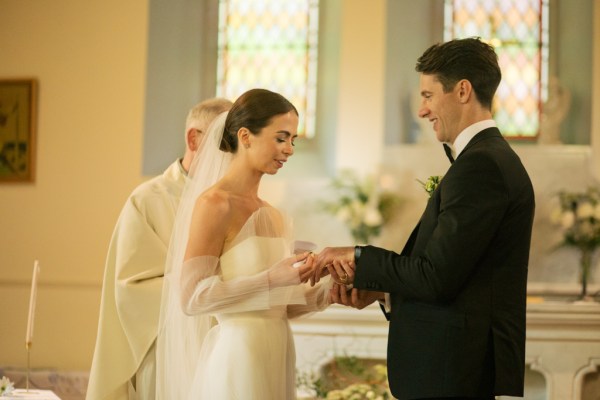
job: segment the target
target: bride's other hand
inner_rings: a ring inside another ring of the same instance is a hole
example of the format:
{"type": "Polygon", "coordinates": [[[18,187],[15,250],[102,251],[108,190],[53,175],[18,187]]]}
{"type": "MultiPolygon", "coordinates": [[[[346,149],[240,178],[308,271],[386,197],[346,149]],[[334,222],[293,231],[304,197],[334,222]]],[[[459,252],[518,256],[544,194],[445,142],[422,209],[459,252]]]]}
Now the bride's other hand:
{"type": "Polygon", "coordinates": [[[314,255],[309,252],[307,252],[289,257],[282,260],[269,269],[268,274],[269,286],[272,288],[296,285],[302,282],[306,282],[309,278],[313,276],[314,259],[314,255]]]}

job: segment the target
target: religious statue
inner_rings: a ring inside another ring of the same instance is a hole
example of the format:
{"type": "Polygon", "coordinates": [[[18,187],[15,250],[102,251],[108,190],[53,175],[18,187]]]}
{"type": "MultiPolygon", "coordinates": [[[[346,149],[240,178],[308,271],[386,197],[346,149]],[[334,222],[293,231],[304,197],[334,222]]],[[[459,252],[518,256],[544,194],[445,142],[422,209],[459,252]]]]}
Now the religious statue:
{"type": "Polygon", "coordinates": [[[556,76],[552,76],[549,80],[547,100],[543,104],[540,122],[540,134],[538,139],[538,143],[543,144],[561,144],[560,133],[560,125],[568,113],[571,102],[571,94],[568,88],[562,85],[556,76]]]}

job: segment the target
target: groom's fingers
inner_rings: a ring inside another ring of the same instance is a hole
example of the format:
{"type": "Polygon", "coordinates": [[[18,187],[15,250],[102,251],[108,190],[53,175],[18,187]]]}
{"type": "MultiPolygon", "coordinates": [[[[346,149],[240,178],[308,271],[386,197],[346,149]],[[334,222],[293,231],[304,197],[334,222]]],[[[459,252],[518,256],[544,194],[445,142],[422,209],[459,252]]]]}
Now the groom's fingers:
{"type": "Polygon", "coordinates": [[[348,296],[347,291],[345,285],[341,285],[337,283],[332,284],[331,293],[331,299],[332,303],[335,303],[348,306],[349,305],[350,305],[348,296]]]}
{"type": "Polygon", "coordinates": [[[313,271],[313,273],[309,280],[310,280],[311,287],[312,286],[313,286],[318,282],[316,278],[319,272],[319,266],[317,265],[315,265],[315,267],[313,271]]]}
{"type": "Polygon", "coordinates": [[[331,267],[329,267],[332,276],[336,282],[341,283],[345,285],[353,283],[354,277],[354,269],[352,265],[353,263],[343,260],[334,260],[331,267]]]}
{"type": "Polygon", "coordinates": [[[316,258],[315,265],[316,265],[313,285],[317,282],[323,277],[331,273],[331,269],[332,263],[335,258],[335,248],[327,247],[320,252],[316,258]]]}
{"type": "Polygon", "coordinates": [[[314,273],[312,277],[311,278],[311,286],[314,286],[318,281],[319,283],[320,278],[325,276],[331,272],[328,270],[328,266],[327,264],[323,264],[320,262],[318,256],[314,264],[315,265],[314,269],[314,273]]]}
{"type": "Polygon", "coordinates": [[[345,260],[341,260],[340,263],[344,270],[344,272],[347,276],[347,280],[346,284],[350,284],[353,283],[355,274],[354,262],[349,262],[345,260]]]}
{"type": "Polygon", "coordinates": [[[315,261],[315,268],[313,277],[311,279],[311,286],[314,286],[318,281],[319,283],[320,278],[325,275],[324,271],[326,264],[324,261],[324,253],[326,249],[325,250],[318,254],[315,261]]]}

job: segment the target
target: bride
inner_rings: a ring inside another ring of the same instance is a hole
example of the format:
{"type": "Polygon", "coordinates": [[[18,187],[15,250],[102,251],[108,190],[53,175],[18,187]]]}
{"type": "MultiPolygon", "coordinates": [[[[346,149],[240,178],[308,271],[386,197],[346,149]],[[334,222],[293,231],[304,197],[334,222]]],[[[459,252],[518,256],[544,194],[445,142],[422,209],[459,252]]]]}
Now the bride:
{"type": "Polygon", "coordinates": [[[288,319],[325,308],[330,303],[328,282],[312,288],[304,283],[313,275],[313,256],[310,252],[293,256],[290,224],[285,216],[258,196],[259,185],[263,174],[276,174],[294,152],[293,147],[297,136],[298,114],[294,106],[281,95],[264,89],[253,89],[241,95],[229,111],[215,119],[204,139],[203,150],[197,154],[179,209],[166,267],[157,348],[157,398],[162,400],[197,399],[295,399],[295,351],[288,319]]]}

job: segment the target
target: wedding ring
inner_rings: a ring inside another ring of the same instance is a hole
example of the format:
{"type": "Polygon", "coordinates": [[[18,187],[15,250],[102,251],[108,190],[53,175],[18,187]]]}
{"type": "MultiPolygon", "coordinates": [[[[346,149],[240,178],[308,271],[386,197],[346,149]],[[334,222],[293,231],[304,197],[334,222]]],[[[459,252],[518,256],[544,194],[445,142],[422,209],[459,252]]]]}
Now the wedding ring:
{"type": "Polygon", "coordinates": [[[339,277],[341,283],[346,284],[347,284],[347,281],[348,277],[347,273],[344,273],[343,275],[339,277]]]}

